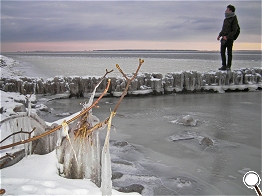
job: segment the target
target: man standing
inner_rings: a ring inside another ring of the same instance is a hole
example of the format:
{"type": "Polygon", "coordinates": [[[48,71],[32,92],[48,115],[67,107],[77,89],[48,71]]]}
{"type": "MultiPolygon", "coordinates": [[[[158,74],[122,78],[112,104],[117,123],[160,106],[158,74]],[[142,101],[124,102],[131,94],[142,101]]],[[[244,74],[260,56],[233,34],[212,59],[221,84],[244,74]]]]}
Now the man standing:
{"type": "Polygon", "coordinates": [[[238,26],[238,22],[237,18],[235,14],[235,7],[232,5],[228,5],[226,10],[225,13],[225,18],[223,24],[222,29],[217,38],[217,40],[221,40],[221,45],[220,50],[222,62],[222,67],[218,69],[220,70],[231,70],[232,60],[232,51],[234,39],[234,35],[236,34],[238,26]],[[226,56],[225,54],[227,48],[227,56],[228,54],[227,65],[226,62],[226,56]]]}

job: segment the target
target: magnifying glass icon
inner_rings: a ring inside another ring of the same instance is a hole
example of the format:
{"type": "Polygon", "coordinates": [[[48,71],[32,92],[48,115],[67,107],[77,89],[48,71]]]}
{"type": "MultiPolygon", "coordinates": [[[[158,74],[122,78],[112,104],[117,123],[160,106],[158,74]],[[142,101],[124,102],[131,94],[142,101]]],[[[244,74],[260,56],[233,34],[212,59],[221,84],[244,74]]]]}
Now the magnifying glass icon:
{"type": "Polygon", "coordinates": [[[260,190],[258,186],[260,182],[260,178],[258,174],[257,173],[253,171],[250,171],[248,172],[244,175],[243,180],[244,183],[247,187],[253,189],[254,187],[256,191],[258,195],[258,196],[262,196],[261,190],[260,190]]]}

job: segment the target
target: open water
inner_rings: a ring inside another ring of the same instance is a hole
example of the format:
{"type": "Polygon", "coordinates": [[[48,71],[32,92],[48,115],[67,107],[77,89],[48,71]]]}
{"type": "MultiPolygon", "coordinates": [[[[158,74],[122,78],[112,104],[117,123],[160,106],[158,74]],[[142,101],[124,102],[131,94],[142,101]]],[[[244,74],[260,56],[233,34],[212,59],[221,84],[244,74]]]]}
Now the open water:
{"type": "MultiPolygon", "coordinates": [[[[133,183],[142,184],[145,188],[145,195],[256,195],[255,191],[246,187],[243,182],[243,177],[245,173],[251,170],[261,174],[261,91],[255,92],[233,92],[221,94],[211,93],[185,94],[176,94],[168,95],[124,98],[113,120],[113,124],[116,130],[111,132],[111,140],[126,141],[134,146],[123,150],[111,148],[112,160],[118,158],[123,161],[128,161],[120,167],[116,166],[120,164],[113,164],[113,169],[127,174],[114,183],[123,184],[133,183]],[[197,126],[186,126],[174,122],[186,115],[193,117],[197,122],[197,126]],[[213,146],[199,145],[200,140],[204,137],[209,137],[213,142],[213,146]],[[169,136],[180,136],[181,140],[172,141],[169,136]],[[133,162],[132,168],[126,163],[133,162]]],[[[103,75],[103,70],[113,68],[117,62],[125,72],[131,73],[137,68],[138,58],[143,58],[145,62],[140,72],[156,72],[165,73],[183,70],[195,70],[199,71],[216,70],[220,65],[220,57],[218,52],[176,51],[159,52],[155,51],[140,52],[136,51],[111,52],[107,51],[97,51],[82,53],[49,53],[13,54],[5,55],[21,62],[16,68],[23,70],[25,75],[34,76],[52,77],[56,75],[103,75]]],[[[61,118],[55,114],[78,112],[82,108],[79,104],[84,99],[60,99],[46,102],[51,97],[39,97],[41,102],[52,108],[51,113],[43,113],[42,117],[51,122],[61,118]]],[[[261,67],[261,52],[245,52],[234,52],[233,69],[248,67],[261,67]]],[[[93,112],[101,121],[109,115],[110,108],[113,109],[119,98],[106,97],[102,99],[99,104],[100,108],[95,108],[93,112]]],[[[101,131],[101,138],[105,137],[101,131]]]]}

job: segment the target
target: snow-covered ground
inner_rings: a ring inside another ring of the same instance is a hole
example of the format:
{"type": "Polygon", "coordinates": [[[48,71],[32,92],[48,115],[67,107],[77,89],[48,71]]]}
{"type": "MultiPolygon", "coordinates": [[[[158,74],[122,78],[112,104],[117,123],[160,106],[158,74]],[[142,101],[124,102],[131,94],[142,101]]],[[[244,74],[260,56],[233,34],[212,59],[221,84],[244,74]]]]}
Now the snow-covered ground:
{"type": "MultiPolygon", "coordinates": [[[[88,179],[67,179],[62,177],[57,174],[57,170],[56,163],[57,163],[55,151],[45,155],[32,155],[25,158],[16,164],[10,167],[1,170],[1,188],[6,190],[6,195],[101,195],[101,190],[93,183],[88,179]]],[[[112,195],[140,195],[137,193],[122,193],[112,189],[112,195]]]]}
{"type": "Polygon", "coordinates": [[[1,70],[0,68],[1,76],[2,78],[2,75],[6,77],[14,77],[23,75],[23,72],[17,69],[17,66],[15,65],[19,64],[14,60],[5,56],[1,55],[0,54],[1,65],[0,63],[1,70]]]}

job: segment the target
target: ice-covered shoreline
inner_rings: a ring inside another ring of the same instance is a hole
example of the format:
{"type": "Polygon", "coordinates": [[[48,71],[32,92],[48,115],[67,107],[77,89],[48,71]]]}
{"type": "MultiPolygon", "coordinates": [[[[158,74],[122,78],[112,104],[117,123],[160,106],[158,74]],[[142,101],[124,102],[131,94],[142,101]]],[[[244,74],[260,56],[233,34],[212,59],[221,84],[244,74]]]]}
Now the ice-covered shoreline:
{"type": "MultiPolygon", "coordinates": [[[[210,71],[206,72],[192,71],[171,72],[164,75],[160,73],[139,73],[136,79],[131,84],[128,91],[128,95],[146,95],[144,94],[160,95],[176,93],[185,93],[204,92],[202,91],[223,93],[229,90],[233,91],[237,90],[241,91],[246,90],[250,91],[261,90],[262,84],[262,67],[255,67],[253,68],[244,68],[227,72],[228,71],[210,71]]],[[[1,74],[0,89],[9,92],[18,92],[22,94],[28,94],[32,93],[39,94],[66,94],[70,97],[74,96],[79,97],[86,97],[93,91],[94,87],[103,76],[57,76],[45,80],[39,77],[31,77],[21,76],[22,74],[17,70],[13,69],[15,62],[11,59],[4,56],[0,57],[6,62],[6,66],[1,66],[1,74]]],[[[124,89],[126,84],[126,81],[124,77],[110,77],[110,75],[107,77],[111,79],[111,84],[107,95],[116,96],[120,96],[124,89]]],[[[107,80],[104,80],[97,90],[98,93],[103,91],[107,84],[107,80]]]]}

